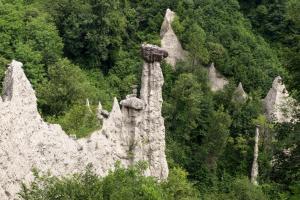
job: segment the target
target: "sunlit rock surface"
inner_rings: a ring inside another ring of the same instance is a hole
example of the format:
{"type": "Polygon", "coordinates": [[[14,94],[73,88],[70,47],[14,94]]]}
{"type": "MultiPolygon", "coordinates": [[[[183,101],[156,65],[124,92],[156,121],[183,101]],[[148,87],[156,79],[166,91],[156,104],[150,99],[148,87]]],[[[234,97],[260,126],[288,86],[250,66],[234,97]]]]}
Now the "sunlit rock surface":
{"type": "Polygon", "coordinates": [[[2,99],[0,99],[0,200],[9,200],[17,198],[16,194],[20,189],[20,182],[29,183],[33,178],[31,169],[36,168],[45,172],[49,170],[53,175],[65,175],[83,171],[87,164],[92,163],[97,174],[106,175],[110,169],[114,169],[114,165],[118,160],[125,167],[141,160],[148,162],[149,166],[145,175],[150,175],[160,179],[165,179],[168,175],[168,168],[165,153],[165,133],[164,120],[161,115],[163,75],[160,66],[160,61],[168,55],[166,51],[151,45],[143,45],[142,52],[145,62],[143,67],[142,86],[139,97],[130,96],[122,102],[122,109],[115,97],[113,107],[110,113],[102,109],[101,102],[97,111],[98,118],[103,119],[103,129],[93,132],[90,137],[77,140],[70,137],[62,130],[60,126],[44,122],[38,112],[35,93],[22,68],[22,63],[13,60],[8,68],[5,77],[2,99]]]}
{"type": "Polygon", "coordinates": [[[274,79],[272,86],[267,95],[263,101],[265,109],[266,115],[269,120],[281,123],[286,122],[291,122],[293,118],[293,114],[296,108],[295,105],[294,107],[296,101],[292,98],[290,97],[288,92],[280,76],[279,76],[274,79]]]}
{"type": "Polygon", "coordinates": [[[169,56],[166,58],[166,62],[174,67],[175,67],[177,61],[182,60],[186,57],[186,53],[183,49],[180,42],[172,28],[172,22],[173,22],[176,15],[174,12],[167,8],[163,23],[161,27],[160,35],[161,39],[161,47],[168,52],[169,56]]]}

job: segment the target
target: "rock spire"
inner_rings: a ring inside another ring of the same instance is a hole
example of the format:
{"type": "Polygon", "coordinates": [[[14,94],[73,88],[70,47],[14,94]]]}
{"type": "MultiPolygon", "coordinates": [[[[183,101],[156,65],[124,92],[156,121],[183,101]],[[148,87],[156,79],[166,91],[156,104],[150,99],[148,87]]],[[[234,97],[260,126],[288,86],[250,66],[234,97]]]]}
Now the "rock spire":
{"type": "Polygon", "coordinates": [[[212,91],[215,92],[223,89],[225,85],[229,84],[228,83],[228,80],[217,71],[214,65],[214,63],[212,63],[208,69],[208,74],[210,86],[212,91]]]}
{"type": "Polygon", "coordinates": [[[167,59],[166,57],[166,62],[175,68],[176,62],[180,60],[184,60],[185,56],[186,58],[186,53],[183,49],[180,42],[172,28],[172,22],[173,22],[176,15],[175,12],[174,12],[167,8],[163,23],[162,24],[160,33],[161,41],[161,47],[168,52],[169,55],[167,59]]]}
{"type": "Polygon", "coordinates": [[[266,115],[269,120],[281,123],[286,122],[290,122],[293,118],[292,116],[295,109],[294,104],[295,104],[295,100],[289,96],[289,94],[280,76],[279,76],[274,79],[272,86],[267,95],[263,101],[265,109],[266,115]]]}
{"type": "Polygon", "coordinates": [[[247,100],[248,96],[246,92],[244,91],[242,83],[240,82],[238,86],[235,90],[233,94],[233,101],[243,103],[247,100]]]}

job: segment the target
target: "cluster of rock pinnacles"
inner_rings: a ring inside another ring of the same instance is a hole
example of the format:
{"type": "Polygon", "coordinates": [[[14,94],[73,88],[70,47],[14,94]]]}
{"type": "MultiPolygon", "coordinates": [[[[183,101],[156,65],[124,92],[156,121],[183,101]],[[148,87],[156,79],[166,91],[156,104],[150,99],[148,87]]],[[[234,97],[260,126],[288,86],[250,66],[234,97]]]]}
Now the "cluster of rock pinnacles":
{"type": "MultiPolygon", "coordinates": [[[[272,121],[280,122],[289,122],[292,120],[292,116],[293,109],[291,105],[296,101],[290,97],[280,76],[279,76],[274,79],[272,86],[267,95],[263,101],[267,118],[272,121]]],[[[167,51],[169,55],[166,59],[166,62],[172,66],[175,70],[176,63],[181,60],[185,60],[189,53],[184,50],[171,26],[175,18],[176,14],[169,9],[167,9],[160,33],[161,39],[161,47],[167,51]]],[[[218,72],[213,63],[207,68],[210,87],[213,92],[215,92],[223,89],[229,82],[222,74],[218,72]]],[[[248,96],[243,88],[242,83],[239,84],[234,93],[234,101],[244,102],[248,96]]]]}
{"type": "MultiPolygon", "coordinates": [[[[171,26],[175,13],[168,9],[161,30],[161,47],[147,44],[142,45],[141,53],[144,60],[139,96],[137,96],[137,88],[135,87],[132,93],[119,103],[115,97],[111,112],[102,109],[101,103],[99,103],[97,117],[103,121],[102,129],[94,132],[90,137],[77,140],[69,136],[57,125],[44,122],[37,109],[37,101],[35,93],[22,68],[22,63],[13,60],[7,70],[3,87],[3,94],[0,100],[0,200],[15,199],[20,189],[20,182],[28,183],[33,180],[32,168],[36,168],[44,172],[48,171],[57,176],[72,174],[83,171],[88,163],[92,163],[97,174],[104,176],[112,169],[117,161],[126,167],[140,161],[145,161],[149,164],[144,174],[164,180],[168,175],[168,167],[165,152],[165,133],[164,120],[161,113],[162,105],[162,87],[164,81],[160,63],[164,59],[175,68],[176,62],[185,59],[188,54],[183,49],[171,26]]],[[[286,118],[278,108],[289,96],[279,76],[274,81],[273,86],[264,101],[266,105],[267,116],[280,122],[290,120],[290,118],[286,118]]],[[[212,91],[221,90],[229,82],[215,68],[213,64],[208,68],[208,73],[212,91]]],[[[244,101],[248,97],[240,83],[235,92],[238,101],[244,101]]]]}

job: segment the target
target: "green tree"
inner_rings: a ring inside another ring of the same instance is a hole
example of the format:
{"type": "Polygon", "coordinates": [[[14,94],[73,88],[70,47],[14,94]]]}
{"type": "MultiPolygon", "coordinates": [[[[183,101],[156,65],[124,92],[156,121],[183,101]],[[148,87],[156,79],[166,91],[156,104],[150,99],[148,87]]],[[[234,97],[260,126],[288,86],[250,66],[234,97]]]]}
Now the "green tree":
{"type": "Polygon", "coordinates": [[[92,99],[95,97],[95,89],[90,83],[87,78],[86,74],[77,66],[73,64],[67,59],[62,59],[57,62],[49,67],[48,72],[49,80],[41,85],[39,89],[39,104],[42,111],[45,115],[60,115],[67,111],[71,106],[75,104],[79,104],[84,105],[87,98],[92,99]]]}
{"type": "Polygon", "coordinates": [[[60,1],[54,0],[56,1],[46,1],[45,7],[50,8],[50,12],[54,18],[56,24],[65,45],[64,48],[65,55],[72,60],[87,67],[100,67],[104,72],[108,72],[108,70],[112,65],[114,61],[114,55],[119,49],[122,43],[122,37],[125,33],[127,22],[126,18],[121,9],[121,4],[119,0],[108,1],[106,0],[89,1],[77,0],[66,0],[60,1]]]}
{"type": "Polygon", "coordinates": [[[231,197],[231,199],[242,200],[267,200],[267,198],[260,188],[252,184],[248,179],[249,178],[243,177],[245,178],[237,179],[236,179],[232,185],[232,189],[230,193],[229,192],[229,197],[231,197]]]}
{"type": "Polygon", "coordinates": [[[208,128],[206,136],[205,134],[203,140],[201,147],[201,155],[204,159],[202,165],[210,170],[215,170],[217,166],[217,162],[219,157],[223,153],[227,143],[229,135],[229,128],[231,124],[231,120],[230,115],[224,112],[223,108],[221,108],[217,111],[214,111],[210,117],[209,115],[208,124],[208,128]]]}
{"type": "Polygon", "coordinates": [[[77,138],[80,138],[88,136],[89,134],[98,129],[100,129],[100,122],[95,113],[96,108],[90,110],[86,105],[75,105],[63,115],[52,119],[50,117],[50,122],[57,123],[61,125],[64,131],[68,134],[76,135],[77,138]]]}
{"type": "Polygon", "coordinates": [[[15,59],[23,63],[26,74],[35,87],[45,80],[46,68],[49,64],[53,64],[62,54],[62,48],[63,46],[62,41],[55,26],[50,21],[47,14],[40,12],[38,9],[31,5],[27,5],[23,0],[17,1],[1,1],[0,4],[0,53],[2,57],[8,60],[15,59]]]}
{"type": "Polygon", "coordinates": [[[186,34],[187,39],[186,40],[188,41],[186,45],[187,50],[188,50],[191,57],[193,63],[196,64],[200,62],[200,63],[207,64],[209,60],[209,54],[207,49],[206,48],[206,35],[204,30],[198,25],[194,23],[190,27],[187,31],[187,36],[186,34]]]}
{"type": "Polygon", "coordinates": [[[169,176],[167,180],[162,183],[163,190],[165,191],[168,200],[194,200],[199,199],[199,191],[195,188],[194,188],[192,183],[188,181],[187,176],[189,174],[180,168],[176,167],[170,170],[169,176]]]}

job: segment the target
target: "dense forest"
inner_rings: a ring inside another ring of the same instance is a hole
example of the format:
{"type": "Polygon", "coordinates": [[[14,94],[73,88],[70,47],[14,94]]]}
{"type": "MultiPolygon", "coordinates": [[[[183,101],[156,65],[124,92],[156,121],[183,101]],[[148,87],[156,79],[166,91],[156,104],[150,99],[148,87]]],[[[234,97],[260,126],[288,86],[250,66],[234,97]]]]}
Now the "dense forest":
{"type": "Polygon", "coordinates": [[[149,199],[261,200],[268,199],[289,200],[300,199],[300,122],[300,113],[295,113],[294,122],[277,124],[269,121],[265,118],[261,101],[271,87],[273,79],[278,75],[282,77],[291,95],[300,102],[300,1],[295,0],[108,0],[0,0],[0,79],[2,83],[7,64],[13,59],[23,62],[25,72],[37,93],[39,111],[48,122],[60,124],[68,134],[75,134],[79,137],[86,137],[100,126],[95,114],[88,111],[84,103],[88,98],[93,110],[100,100],[105,109],[110,110],[113,97],[121,99],[130,92],[132,85],[139,85],[142,62],[140,55],[140,45],[144,42],[160,45],[160,28],[167,8],[173,9],[177,16],[172,25],[184,49],[189,52],[189,58],[176,64],[176,70],[166,63],[162,65],[165,81],[163,93],[163,113],[166,129],[167,157],[170,170],[169,180],[158,182],[150,177],[143,177],[143,162],[127,170],[118,165],[116,171],[103,178],[94,174],[90,165],[85,173],[63,178],[37,175],[36,180],[29,186],[24,186],[19,196],[26,200],[49,199],[149,199]],[[253,157],[255,126],[260,124],[262,136],[259,155],[259,177],[257,186],[250,183],[249,179],[253,157]],[[212,92],[209,87],[206,68],[212,61],[221,73],[229,79],[229,83],[222,91],[212,92]],[[250,97],[244,102],[233,101],[234,91],[240,81],[250,97]],[[283,152],[289,148],[289,155],[283,152]]]}

